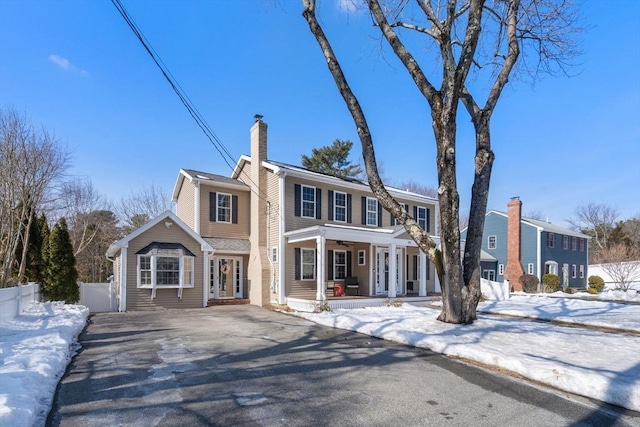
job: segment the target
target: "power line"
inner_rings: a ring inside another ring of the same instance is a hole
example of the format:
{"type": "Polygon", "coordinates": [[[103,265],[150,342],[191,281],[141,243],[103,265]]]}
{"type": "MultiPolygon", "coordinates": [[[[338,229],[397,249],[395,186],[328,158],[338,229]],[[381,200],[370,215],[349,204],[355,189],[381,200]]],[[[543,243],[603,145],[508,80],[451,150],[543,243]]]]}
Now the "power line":
{"type": "MultiPolygon", "coordinates": [[[[233,172],[234,166],[230,161],[235,164],[235,160],[226,147],[211,128],[166,66],[122,4],[120,0],[111,0],[114,5],[127,24],[134,33],[161,72],[184,106],[227,165],[233,172]]],[[[259,193],[260,189],[254,181],[247,175],[250,182],[254,185],[258,192],[257,192],[250,186],[250,190],[266,201],[268,200],[259,193]]]]}

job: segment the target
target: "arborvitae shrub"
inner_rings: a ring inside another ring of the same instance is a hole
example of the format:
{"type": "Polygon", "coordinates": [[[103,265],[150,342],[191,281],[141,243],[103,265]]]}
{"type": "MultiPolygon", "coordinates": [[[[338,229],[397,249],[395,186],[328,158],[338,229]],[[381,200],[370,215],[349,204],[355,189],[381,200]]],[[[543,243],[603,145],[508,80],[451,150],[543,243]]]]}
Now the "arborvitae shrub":
{"type": "Polygon", "coordinates": [[[519,281],[523,288],[524,292],[529,293],[538,293],[538,286],[539,282],[538,278],[534,275],[529,274],[525,274],[519,277],[519,281]]]}
{"type": "Polygon", "coordinates": [[[559,276],[555,274],[548,273],[542,276],[542,282],[544,286],[544,292],[551,293],[559,291],[561,287],[561,281],[559,276]]]}
{"type": "Polygon", "coordinates": [[[589,292],[593,293],[597,293],[602,291],[604,287],[604,281],[600,276],[596,275],[591,275],[588,279],[588,286],[589,292]],[[591,289],[594,289],[595,292],[591,292],[591,289]]]}

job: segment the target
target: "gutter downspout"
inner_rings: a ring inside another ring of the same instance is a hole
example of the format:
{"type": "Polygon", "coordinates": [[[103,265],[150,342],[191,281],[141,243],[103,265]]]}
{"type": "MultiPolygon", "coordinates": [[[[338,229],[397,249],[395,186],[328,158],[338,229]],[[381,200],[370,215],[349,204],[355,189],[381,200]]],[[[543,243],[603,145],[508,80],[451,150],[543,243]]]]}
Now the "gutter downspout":
{"type": "Polygon", "coordinates": [[[284,235],[285,229],[285,179],[287,175],[286,171],[279,169],[276,173],[279,178],[278,214],[279,220],[279,228],[278,233],[279,237],[278,248],[278,304],[282,305],[286,304],[285,287],[285,239],[284,235]]]}

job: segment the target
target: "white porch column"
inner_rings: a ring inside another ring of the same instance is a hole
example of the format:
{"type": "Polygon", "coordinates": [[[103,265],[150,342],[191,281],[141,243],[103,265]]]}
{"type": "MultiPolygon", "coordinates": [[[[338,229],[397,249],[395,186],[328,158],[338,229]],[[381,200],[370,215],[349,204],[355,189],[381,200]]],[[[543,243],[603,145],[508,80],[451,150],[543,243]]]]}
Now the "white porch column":
{"type": "Polygon", "coordinates": [[[388,287],[389,289],[388,294],[389,298],[396,298],[397,280],[397,248],[395,242],[389,245],[389,279],[388,287]]]}
{"type": "Polygon", "coordinates": [[[423,297],[427,295],[427,282],[426,278],[427,274],[427,256],[421,249],[419,252],[420,273],[419,282],[419,289],[418,296],[423,297]]]}
{"type": "Polygon", "coordinates": [[[439,278],[437,272],[437,271],[434,272],[435,286],[435,292],[439,293],[442,292],[441,290],[439,278]]]}
{"type": "Polygon", "coordinates": [[[325,254],[326,240],[323,232],[321,236],[316,238],[316,252],[317,282],[317,290],[316,299],[319,301],[323,301],[326,299],[325,266],[325,254]]]}

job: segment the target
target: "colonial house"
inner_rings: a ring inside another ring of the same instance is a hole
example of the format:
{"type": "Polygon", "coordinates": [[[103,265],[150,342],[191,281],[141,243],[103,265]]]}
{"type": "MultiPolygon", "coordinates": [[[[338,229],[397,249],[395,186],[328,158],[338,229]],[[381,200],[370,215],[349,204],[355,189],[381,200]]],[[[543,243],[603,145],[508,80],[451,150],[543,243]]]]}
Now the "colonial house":
{"type": "MultiPolygon", "coordinates": [[[[180,169],[173,192],[177,214],[167,212],[111,246],[107,255],[114,263],[114,281],[118,290],[120,311],[162,306],[193,308],[228,299],[245,300],[260,306],[276,303],[302,310],[310,310],[321,301],[329,300],[331,306],[355,307],[384,304],[385,298],[407,297],[420,298],[441,291],[433,266],[394,218],[382,208],[366,183],[356,179],[332,176],[267,159],[267,124],[257,117],[251,129],[251,156],[241,155],[230,177],[186,169],[180,169]]],[[[401,189],[387,189],[437,241],[437,200],[401,189]]]]}
{"type": "MultiPolygon", "coordinates": [[[[581,233],[543,221],[521,216],[522,201],[515,196],[507,205],[507,213],[493,210],[486,213],[483,234],[481,265],[481,273],[484,278],[496,281],[509,280],[512,288],[516,290],[522,290],[518,279],[525,273],[535,275],[541,280],[544,274],[549,273],[559,275],[563,287],[587,288],[588,245],[590,237],[581,233]]],[[[462,238],[466,237],[466,230],[462,231],[462,238]]]]}

